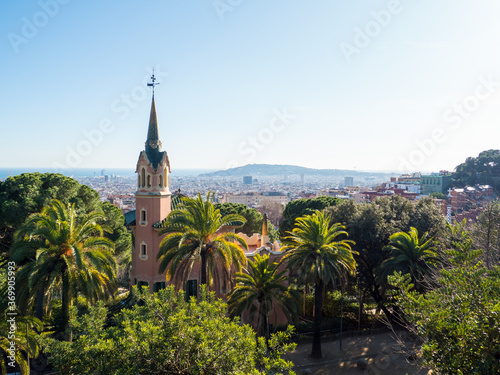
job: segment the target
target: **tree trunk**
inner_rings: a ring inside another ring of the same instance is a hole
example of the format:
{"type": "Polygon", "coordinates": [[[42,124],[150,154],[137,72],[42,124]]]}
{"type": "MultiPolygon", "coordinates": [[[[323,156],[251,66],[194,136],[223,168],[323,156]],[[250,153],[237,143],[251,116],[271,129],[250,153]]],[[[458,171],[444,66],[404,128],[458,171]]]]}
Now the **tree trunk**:
{"type": "Polygon", "coordinates": [[[44,280],[37,294],[37,302],[36,306],[35,317],[42,321],[43,318],[43,302],[44,298],[45,288],[46,281],[44,280]]]}
{"type": "Polygon", "coordinates": [[[66,271],[63,275],[62,280],[62,330],[65,341],[70,341],[71,336],[69,333],[69,315],[70,293],[69,276],[66,271]]]}
{"type": "Polygon", "coordinates": [[[324,284],[322,280],[317,280],[315,285],[314,300],[314,308],[315,306],[313,325],[313,341],[312,346],[311,357],[316,358],[322,358],[321,341],[321,328],[322,310],[323,298],[324,284]]]}
{"type": "Polygon", "coordinates": [[[266,343],[269,339],[269,323],[268,321],[266,308],[265,308],[263,300],[260,299],[258,300],[259,304],[259,327],[260,335],[261,335],[266,338],[266,343]]]}
{"type": "Polygon", "coordinates": [[[207,256],[206,251],[202,250],[201,255],[201,283],[202,285],[206,285],[208,288],[207,277],[207,256]]]}

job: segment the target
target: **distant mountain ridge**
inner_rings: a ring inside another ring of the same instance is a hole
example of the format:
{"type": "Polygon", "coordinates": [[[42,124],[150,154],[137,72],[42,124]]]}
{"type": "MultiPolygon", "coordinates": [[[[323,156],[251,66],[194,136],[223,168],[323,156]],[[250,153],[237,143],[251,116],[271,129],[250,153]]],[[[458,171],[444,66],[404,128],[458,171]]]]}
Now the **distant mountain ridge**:
{"type": "Polygon", "coordinates": [[[249,175],[254,176],[298,175],[304,174],[306,176],[315,176],[336,177],[340,178],[347,177],[367,177],[372,176],[381,178],[392,175],[391,173],[358,171],[352,170],[330,169],[316,169],[290,165],[257,164],[248,164],[243,166],[201,174],[198,177],[237,177],[249,175]]]}

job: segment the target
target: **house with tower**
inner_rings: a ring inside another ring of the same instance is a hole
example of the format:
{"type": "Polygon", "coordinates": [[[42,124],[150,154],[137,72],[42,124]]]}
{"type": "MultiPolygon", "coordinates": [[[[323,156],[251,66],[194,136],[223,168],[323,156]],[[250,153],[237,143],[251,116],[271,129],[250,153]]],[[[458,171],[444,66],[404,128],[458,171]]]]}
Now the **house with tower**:
{"type": "MultiPolygon", "coordinates": [[[[159,233],[168,215],[179,203],[181,199],[180,194],[172,194],[169,187],[170,162],[166,151],[162,151],[162,144],[159,137],[159,130],[154,93],[154,88],[157,84],[153,72],[152,83],[147,84],[153,89],[152,100],[147,135],[144,150],[140,152],[136,167],[137,180],[135,220],[127,224],[132,228],[134,242],[132,248],[132,266],[130,272],[130,285],[147,286],[152,293],[163,288],[168,284],[165,273],[159,273],[159,263],[157,259],[162,238],[159,233]]],[[[255,234],[251,237],[240,233],[249,246],[246,255],[250,258],[263,252],[269,253],[271,259],[280,257],[281,253],[279,243],[270,244],[267,228],[267,217],[264,218],[262,234],[255,234]]],[[[201,277],[198,267],[194,267],[189,278],[186,282],[185,289],[188,295],[196,295],[201,277]]],[[[235,231],[235,227],[225,229],[235,231]]]]}

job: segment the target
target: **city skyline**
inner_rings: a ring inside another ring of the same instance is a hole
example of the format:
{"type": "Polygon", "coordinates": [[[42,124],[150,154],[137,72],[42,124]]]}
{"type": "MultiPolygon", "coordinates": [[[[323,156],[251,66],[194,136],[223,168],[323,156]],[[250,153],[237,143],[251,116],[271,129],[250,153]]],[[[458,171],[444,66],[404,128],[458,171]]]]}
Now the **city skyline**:
{"type": "Polygon", "coordinates": [[[83,4],[66,0],[45,0],[19,3],[11,2],[0,5],[4,19],[0,26],[3,71],[1,101],[2,142],[0,168],[134,168],[145,141],[152,93],[146,86],[153,69],[160,84],[155,93],[160,137],[174,169],[221,169],[255,163],[295,165],[321,169],[416,171],[450,170],[470,156],[498,146],[500,111],[500,52],[493,47],[500,33],[498,2],[484,0],[474,4],[464,1],[377,1],[366,4],[303,3],[298,1],[254,2],[219,0],[190,4],[170,2],[83,4]]]}

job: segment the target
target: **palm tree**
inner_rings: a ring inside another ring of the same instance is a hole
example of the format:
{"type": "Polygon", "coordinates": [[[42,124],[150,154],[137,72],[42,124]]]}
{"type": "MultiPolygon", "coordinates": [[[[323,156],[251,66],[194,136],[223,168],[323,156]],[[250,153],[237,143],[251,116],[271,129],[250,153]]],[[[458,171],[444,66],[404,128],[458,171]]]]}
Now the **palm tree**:
{"type": "Polygon", "coordinates": [[[411,227],[409,232],[397,232],[389,237],[389,245],[383,249],[391,252],[389,258],[384,261],[381,265],[382,275],[386,276],[391,274],[395,271],[410,275],[413,285],[417,291],[422,292],[426,289],[423,284],[424,279],[432,275],[432,273],[441,262],[440,258],[434,247],[433,239],[428,237],[427,231],[419,239],[417,228],[411,227]]]}
{"type": "Polygon", "coordinates": [[[234,269],[240,271],[242,265],[246,265],[246,256],[243,250],[249,249],[244,239],[235,233],[223,231],[226,227],[235,225],[242,226],[246,220],[240,215],[232,214],[222,217],[220,210],[214,208],[212,201],[212,194],[208,191],[205,201],[199,192],[197,198],[183,197],[178,208],[170,213],[160,235],[166,234],[161,243],[157,258],[160,262],[159,272],[163,273],[167,268],[167,279],[174,278],[178,285],[188,277],[195,263],[201,261],[201,284],[209,286],[216,280],[221,283],[223,288],[227,288],[227,284],[231,279],[231,274],[234,269]]]}
{"type": "Polygon", "coordinates": [[[273,303],[277,303],[289,320],[298,315],[298,309],[300,297],[297,291],[286,286],[288,278],[285,270],[278,271],[279,264],[275,262],[271,263],[268,255],[261,256],[257,253],[253,262],[249,262],[248,268],[244,269],[245,273],[237,273],[235,279],[236,285],[228,296],[228,304],[229,310],[232,315],[240,315],[243,311],[248,310],[249,312],[250,321],[254,321],[255,312],[258,312],[258,318],[257,327],[259,335],[269,338],[269,314],[273,307],[273,303]]]}
{"type": "Polygon", "coordinates": [[[340,238],[348,235],[344,226],[338,223],[330,225],[330,216],[319,211],[315,213],[296,219],[295,227],[285,239],[285,245],[283,249],[286,253],[281,262],[287,263],[289,268],[297,272],[298,278],[308,283],[312,282],[314,286],[314,307],[313,340],[311,356],[317,358],[322,358],[321,343],[321,324],[324,286],[334,279],[341,280],[346,273],[354,274],[356,264],[351,246],[355,242],[340,238]]]}
{"type": "Polygon", "coordinates": [[[52,300],[60,295],[62,302],[62,316],[61,331],[66,332],[69,319],[69,308],[80,293],[91,302],[110,297],[116,290],[116,264],[112,254],[115,245],[108,239],[103,237],[104,228],[96,222],[104,217],[98,211],[78,216],[74,205],[66,206],[58,200],[52,200],[49,206],[44,207],[41,213],[31,215],[16,233],[15,242],[11,250],[11,259],[19,264],[26,263],[17,274],[20,286],[17,290],[23,290],[19,296],[20,304],[29,308],[35,299],[37,303],[37,315],[40,316],[42,308],[47,310],[52,300]]]}

